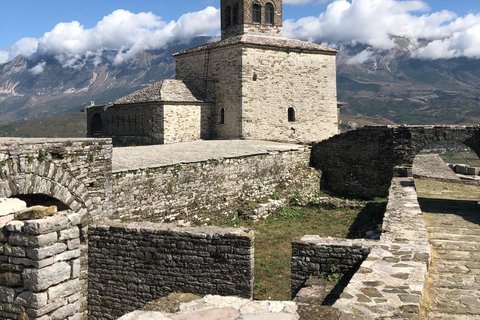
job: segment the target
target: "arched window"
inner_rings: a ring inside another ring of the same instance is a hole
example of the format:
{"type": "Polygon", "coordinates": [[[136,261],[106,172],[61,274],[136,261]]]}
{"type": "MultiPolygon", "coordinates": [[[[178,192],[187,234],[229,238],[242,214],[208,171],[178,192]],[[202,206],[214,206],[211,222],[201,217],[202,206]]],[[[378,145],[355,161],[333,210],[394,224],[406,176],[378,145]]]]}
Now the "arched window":
{"type": "Polygon", "coordinates": [[[291,122],[295,122],[296,120],[295,113],[295,109],[292,107],[291,106],[288,110],[288,121],[291,122]]]}
{"type": "Polygon", "coordinates": [[[231,25],[231,8],[230,6],[226,6],[225,11],[225,27],[230,27],[231,25]]]}
{"type": "Polygon", "coordinates": [[[252,21],[254,24],[258,24],[261,23],[261,7],[260,3],[256,2],[253,2],[252,7],[252,21]]]}
{"type": "Polygon", "coordinates": [[[274,23],[274,8],[272,4],[271,3],[267,3],[265,6],[265,23],[268,25],[273,25],[274,23]]]}
{"type": "Polygon", "coordinates": [[[220,112],[220,124],[224,124],[225,122],[225,111],[223,107],[220,112]]]}
{"type": "Polygon", "coordinates": [[[239,23],[239,5],[238,3],[233,6],[233,25],[238,25],[239,23]]]}
{"type": "Polygon", "coordinates": [[[91,130],[92,134],[103,134],[103,128],[101,116],[97,113],[93,115],[91,122],[91,130]]]}

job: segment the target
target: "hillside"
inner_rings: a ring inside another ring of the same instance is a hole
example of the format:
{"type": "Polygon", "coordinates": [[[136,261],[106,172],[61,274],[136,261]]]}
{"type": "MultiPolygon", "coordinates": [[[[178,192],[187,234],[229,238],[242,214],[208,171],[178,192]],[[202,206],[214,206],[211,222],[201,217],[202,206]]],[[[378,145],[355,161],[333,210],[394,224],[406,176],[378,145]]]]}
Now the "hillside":
{"type": "MultiPolygon", "coordinates": [[[[428,61],[411,58],[405,48],[409,44],[403,44],[399,41],[399,49],[373,52],[370,59],[360,64],[348,64],[349,60],[368,48],[363,46],[349,47],[343,46],[337,58],[337,66],[338,100],[346,103],[340,110],[345,124],[356,119],[370,118],[367,124],[453,124],[466,125],[480,123],[480,60],[473,60],[464,58],[428,61]]],[[[86,61],[66,68],[56,58],[46,56],[18,57],[8,63],[0,65],[0,122],[5,123],[23,121],[51,115],[59,115],[77,112],[94,100],[97,105],[105,104],[145,86],[167,78],[173,78],[175,71],[174,60],[170,55],[184,49],[206,43],[210,38],[203,37],[195,39],[189,43],[179,43],[164,50],[156,50],[144,51],[127,63],[116,65],[112,64],[109,55],[113,52],[105,52],[102,61],[86,61]],[[45,61],[45,66],[40,74],[32,74],[32,68],[45,61]]]]}

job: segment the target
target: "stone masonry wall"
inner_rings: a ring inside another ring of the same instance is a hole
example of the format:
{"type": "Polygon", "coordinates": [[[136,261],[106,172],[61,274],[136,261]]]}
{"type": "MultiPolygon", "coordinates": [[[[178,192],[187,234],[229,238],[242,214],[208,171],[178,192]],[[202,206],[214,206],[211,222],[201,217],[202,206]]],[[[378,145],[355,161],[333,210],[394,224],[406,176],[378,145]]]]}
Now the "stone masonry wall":
{"type": "Polygon", "coordinates": [[[122,315],[140,308],[150,301],[173,292],[187,292],[199,294],[233,295],[251,299],[253,292],[253,232],[241,229],[209,227],[205,228],[197,228],[175,227],[171,225],[144,223],[123,224],[105,220],[91,225],[89,232],[90,245],[89,254],[89,304],[90,320],[116,319],[122,315]]]}
{"type": "Polygon", "coordinates": [[[244,157],[227,159],[214,159],[210,161],[197,163],[173,165],[162,167],[118,172],[114,172],[114,177],[112,198],[110,202],[117,211],[118,217],[130,220],[146,220],[160,222],[167,222],[175,220],[192,221],[196,223],[223,223],[238,216],[238,208],[249,203],[255,203],[259,199],[268,199],[277,193],[287,195],[296,191],[304,195],[319,191],[320,173],[309,167],[310,150],[308,148],[299,151],[275,152],[244,157]]]}
{"type": "MultiPolygon", "coordinates": [[[[56,213],[56,206],[48,207],[36,206],[10,214],[12,220],[5,224],[0,224],[0,319],[43,320],[77,320],[82,319],[81,307],[86,304],[86,292],[82,291],[81,268],[80,255],[80,226],[81,214],[70,211],[63,211],[56,213]]],[[[1,203],[1,209],[5,203],[1,203]]]]}
{"type": "Polygon", "coordinates": [[[230,47],[198,52],[186,55],[176,56],[176,78],[180,80],[192,81],[200,88],[206,88],[207,95],[215,100],[215,106],[213,112],[213,137],[232,138],[237,138],[241,136],[241,119],[242,115],[241,111],[242,91],[242,51],[241,46],[230,46],[230,47]],[[223,107],[225,113],[224,124],[220,124],[220,111],[223,107]],[[205,61],[208,60],[208,69],[207,77],[205,77],[205,61]]]}
{"type": "Polygon", "coordinates": [[[316,275],[331,263],[341,270],[345,264],[352,265],[359,269],[353,276],[338,300],[332,305],[344,313],[342,319],[378,319],[382,318],[397,319],[417,319],[421,302],[430,259],[430,248],[423,220],[423,216],[418,203],[413,180],[406,178],[393,178],[391,185],[389,199],[382,226],[382,234],[379,241],[357,239],[359,240],[327,239],[312,235],[303,237],[300,242],[293,244],[294,252],[292,259],[292,292],[298,288],[309,275],[316,275]],[[326,265],[321,265],[322,259],[326,259],[326,265]]]}
{"type": "MultiPolygon", "coordinates": [[[[343,275],[357,271],[361,264],[366,258],[370,252],[370,248],[363,246],[359,241],[347,240],[323,239],[323,243],[312,243],[308,242],[309,236],[305,236],[299,241],[292,241],[291,278],[292,299],[302,287],[310,276],[320,276],[322,273],[327,274],[332,274],[332,266],[336,272],[343,275]]],[[[316,240],[316,236],[312,237],[316,240]]]]}
{"type": "Polygon", "coordinates": [[[193,141],[201,139],[208,139],[211,135],[211,104],[197,105],[188,105],[166,104],[163,106],[164,114],[164,143],[170,143],[188,141],[193,141]]]}
{"type": "Polygon", "coordinates": [[[243,78],[242,97],[243,95],[242,125],[243,137],[250,139],[269,139],[281,141],[317,142],[328,138],[338,133],[336,78],[336,72],[335,55],[301,52],[293,52],[287,49],[279,50],[246,47],[242,50],[243,60],[242,68],[243,78]],[[288,108],[293,108],[295,112],[295,122],[290,122],[288,118],[288,108]]]}

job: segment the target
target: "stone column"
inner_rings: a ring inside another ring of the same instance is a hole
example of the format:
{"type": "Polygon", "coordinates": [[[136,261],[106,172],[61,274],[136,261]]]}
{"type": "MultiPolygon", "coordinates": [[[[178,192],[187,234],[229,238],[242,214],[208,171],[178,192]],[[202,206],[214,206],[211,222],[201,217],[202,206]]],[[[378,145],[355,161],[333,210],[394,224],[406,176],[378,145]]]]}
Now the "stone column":
{"type": "Polygon", "coordinates": [[[0,230],[0,318],[5,319],[78,320],[83,317],[80,311],[81,303],[86,300],[81,294],[80,273],[80,243],[79,216],[69,211],[57,212],[56,206],[47,207],[39,206],[32,207],[17,211],[11,208],[5,208],[12,213],[1,213],[4,202],[0,204],[0,230]]]}

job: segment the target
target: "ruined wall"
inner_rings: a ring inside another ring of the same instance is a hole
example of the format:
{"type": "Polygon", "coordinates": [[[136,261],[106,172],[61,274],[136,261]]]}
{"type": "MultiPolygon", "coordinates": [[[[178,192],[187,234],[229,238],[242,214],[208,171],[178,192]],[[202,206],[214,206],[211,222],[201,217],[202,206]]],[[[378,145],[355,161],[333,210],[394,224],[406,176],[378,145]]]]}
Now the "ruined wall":
{"type": "Polygon", "coordinates": [[[113,190],[111,203],[118,211],[119,217],[129,219],[143,219],[160,222],[177,220],[192,221],[198,223],[222,223],[239,215],[238,209],[243,204],[254,203],[258,199],[267,199],[278,193],[299,191],[302,195],[319,191],[320,174],[308,166],[310,157],[310,149],[297,151],[273,152],[251,156],[227,159],[221,159],[189,164],[184,164],[120,172],[114,172],[113,190]]]}
{"type": "Polygon", "coordinates": [[[229,228],[224,229],[213,227],[199,229],[147,223],[122,224],[109,221],[98,221],[89,228],[89,295],[88,300],[90,319],[116,319],[122,315],[140,308],[150,301],[173,292],[187,292],[197,294],[233,295],[251,299],[253,292],[253,233],[246,230],[229,228]]]}
{"type": "MultiPolygon", "coordinates": [[[[86,306],[86,292],[85,279],[81,277],[81,265],[80,234],[81,214],[70,211],[64,211],[56,213],[56,207],[32,207],[28,209],[19,211],[3,216],[11,219],[7,224],[0,223],[0,318],[5,319],[82,319],[82,311],[86,306]]],[[[5,212],[6,201],[0,205],[0,211],[5,212]]]]}
{"type": "Polygon", "coordinates": [[[338,133],[335,55],[303,52],[296,52],[290,49],[268,49],[260,47],[247,47],[242,50],[243,60],[242,68],[243,78],[242,97],[243,95],[242,126],[243,136],[250,139],[270,139],[284,141],[311,142],[324,140],[338,133]],[[288,108],[293,108],[295,113],[295,121],[289,121],[288,114],[288,108]]]}

